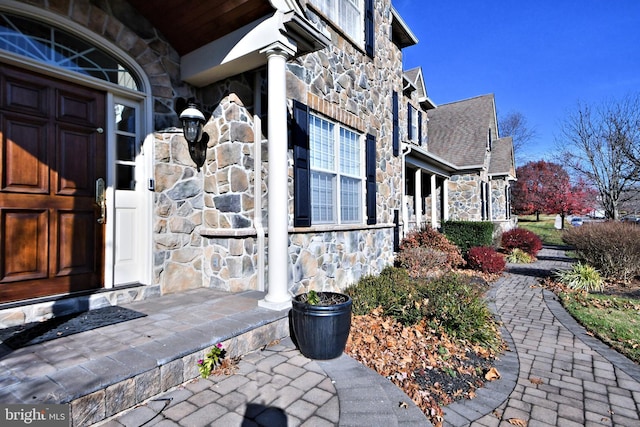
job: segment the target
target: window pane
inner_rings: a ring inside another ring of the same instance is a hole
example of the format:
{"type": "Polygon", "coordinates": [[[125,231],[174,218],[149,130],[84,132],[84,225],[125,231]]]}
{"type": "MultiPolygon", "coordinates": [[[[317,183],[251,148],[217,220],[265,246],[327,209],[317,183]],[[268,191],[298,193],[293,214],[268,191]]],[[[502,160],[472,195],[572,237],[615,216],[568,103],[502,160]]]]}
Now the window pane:
{"type": "Polygon", "coordinates": [[[345,177],[341,177],[341,192],[340,196],[341,216],[342,222],[359,222],[361,219],[360,211],[361,201],[361,187],[362,189],[361,181],[357,179],[345,177]]]}
{"type": "Polygon", "coordinates": [[[312,222],[317,223],[335,222],[334,207],[335,203],[334,196],[335,190],[334,188],[335,176],[331,174],[316,172],[311,172],[311,195],[312,217],[312,222]]]}
{"type": "Polygon", "coordinates": [[[334,125],[331,123],[314,116],[310,116],[309,132],[310,144],[310,152],[311,168],[320,169],[331,171],[335,171],[335,158],[334,125]]]}
{"type": "Polygon", "coordinates": [[[135,160],[136,153],[135,152],[135,138],[121,135],[117,135],[117,141],[116,154],[117,160],[124,161],[131,161],[135,160]]]}
{"type": "Polygon", "coordinates": [[[359,177],[360,175],[360,140],[359,135],[344,128],[340,128],[340,171],[341,173],[359,177]]]}
{"type": "Polygon", "coordinates": [[[117,130],[125,132],[134,133],[136,132],[136,124],[135,109],[121,104],[116,104],[115,108],[116,118],[116,122],[117,130]]]}
{"type": "Polygon", "coordinates": [[[116,189],[121,190],[135,190],[134,166],[126,165],[116,164],[116,189]]]}
{"type": "Polygon", "coordinates": [[[342,0],[338,3],[340,4],[339,17],[339,26],[353,39],[357,42],[362,42],[364,38],[362,27],[363,18],[359,6],[360,0],[342,0]]]}
{"type": "Polygon", "coordinates": [[[45,63],[83,74],[88,75],[138,91],[140,86],[132,73],[123,66],[117,59],[107,52],[96,47],[70,33],[51,26],[40,23],[30,19],[6,13],[0,13],[0,48],[45,63]]]}

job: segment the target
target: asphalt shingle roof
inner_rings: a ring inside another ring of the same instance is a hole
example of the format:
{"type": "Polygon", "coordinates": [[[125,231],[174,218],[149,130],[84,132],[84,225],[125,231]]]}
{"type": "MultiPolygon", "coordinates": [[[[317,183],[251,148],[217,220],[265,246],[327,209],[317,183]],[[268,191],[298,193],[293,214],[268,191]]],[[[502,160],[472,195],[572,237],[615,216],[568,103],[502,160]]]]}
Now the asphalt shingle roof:
{"type": "Polygon", "coordinates": [[[515,177],[512,137],[506,137],[493,141],[489,169],[489,173],[493,175],[507,175],[515,177]]]}
{"type": "Polygon", "coordinates": [[[443,104],[434,109],[427,111],[428,122],[428,151],[460,167],[480,165],[485,164],[486,146],[489,130],[491,129],[492,138],[497,138],[497,126],[495,116],[495,102],[493,93],[447,104],[443,104]]]}

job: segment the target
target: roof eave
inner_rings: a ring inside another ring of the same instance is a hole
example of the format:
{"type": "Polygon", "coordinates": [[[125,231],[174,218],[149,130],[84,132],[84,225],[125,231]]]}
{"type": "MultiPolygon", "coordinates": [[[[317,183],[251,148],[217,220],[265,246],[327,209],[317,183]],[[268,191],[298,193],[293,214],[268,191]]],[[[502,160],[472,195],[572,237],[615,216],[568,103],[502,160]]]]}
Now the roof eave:
{"type": "Polygon", "coordinates": [[[396,7],[391,6],[392,20],[392,32],[395,38],[398,42],[398,44],[401,49],[418,44],[418,39],[413,33],[395,8],[396,7]]]}

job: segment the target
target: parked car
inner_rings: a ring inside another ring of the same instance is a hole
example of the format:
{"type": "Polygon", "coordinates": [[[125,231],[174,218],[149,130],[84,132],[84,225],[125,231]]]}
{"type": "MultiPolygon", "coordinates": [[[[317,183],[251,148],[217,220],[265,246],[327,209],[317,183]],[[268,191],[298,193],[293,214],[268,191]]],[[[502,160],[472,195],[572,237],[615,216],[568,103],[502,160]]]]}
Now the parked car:
{"type": "Polygon", "coordinates": [[[621,219],[622,222],[626,222],[634,224],[640,225],[640,216],[629,215],[622,218],[621,219]]]}
{"type": "Polygon", "coordinates": [[[570,222],[573,227],[574,225],[574,227],[583,225],[583,219],[580,217],[573,217],[570,222]]]}

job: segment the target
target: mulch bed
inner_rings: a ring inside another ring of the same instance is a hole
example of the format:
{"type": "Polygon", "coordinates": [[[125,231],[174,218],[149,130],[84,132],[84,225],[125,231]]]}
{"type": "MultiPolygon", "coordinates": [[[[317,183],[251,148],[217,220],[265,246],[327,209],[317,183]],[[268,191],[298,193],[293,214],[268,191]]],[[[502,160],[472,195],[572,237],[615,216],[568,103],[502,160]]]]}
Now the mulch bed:
{"type": "Polygon", "coordinates": [[[475,397],[475,390],[489,381],[499,379],[499,373],[493,366],[495,359],[504,348],[491,351],[448,336],[443,332],[434,330],[424,321],[414,326],[408,327],[402,325],[391,318],[382,316],[381,310],[374,310],[371,314],[360,316],[353,316],[350,336],[345,352],[355,359],[386,377],[399,387],[422,409],[434,426],[441,426],[443,421],[443,406],[460,399],[475,397]]]}

